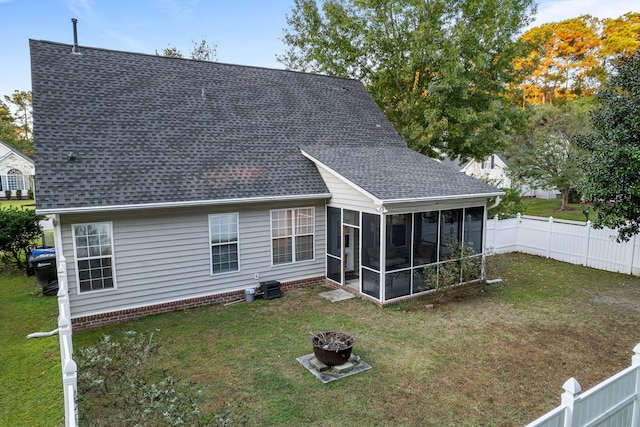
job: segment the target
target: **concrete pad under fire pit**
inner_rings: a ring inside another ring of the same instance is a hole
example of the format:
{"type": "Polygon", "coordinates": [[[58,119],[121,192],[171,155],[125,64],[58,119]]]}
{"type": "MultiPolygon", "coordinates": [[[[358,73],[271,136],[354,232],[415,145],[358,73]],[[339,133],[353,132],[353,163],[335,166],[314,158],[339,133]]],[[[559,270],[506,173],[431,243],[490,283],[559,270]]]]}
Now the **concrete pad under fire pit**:
{"type": "Polygon", "coordinates": [[[370,365],[360,359],[360,357],[352,354],[348,361],[341,365],[333,366],[328,366],[316,359],[315,355],[313,353],[299,357],[296,360],[304,366],[307,370],[313,374],[325,384],[329,382],[372,369],[370,365]]]}
{"type": "Polygon", "coordinates": [[[351,293],[341,289],[336,289],[334,290],[320,293],[319,296],[320,296],[334,302],[345,300],[356,297],[351,293]]]}

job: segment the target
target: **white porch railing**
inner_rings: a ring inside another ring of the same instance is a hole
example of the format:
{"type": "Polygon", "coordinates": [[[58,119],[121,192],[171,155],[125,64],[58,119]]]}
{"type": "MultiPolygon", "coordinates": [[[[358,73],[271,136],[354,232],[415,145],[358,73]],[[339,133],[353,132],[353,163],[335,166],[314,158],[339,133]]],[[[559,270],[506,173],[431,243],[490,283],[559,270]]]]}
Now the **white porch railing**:
{"type": "Polygon", "coordinates": [[[587,427],[604,426],[636,427],[640,426],[640,344],[637,344],[634,349],[631,366],[627,368],[585,392],[580,394],[581,388],[578,382],[573,378],[568,379],[563,386],[564,392],[561,396],[561,405],[529,424],[525,427],[587,427]]]}
{"type": "Polygon", "coordinates": [[[487,221],[486,246],[488,252],[498,253],[519,252],[542,256],[574,264],[582,265],[603,270],[636,275],[640,275],[640,239],[635,235],[630,241],[620,243],[616,242],[617,231],[608,228],[594,229],[590,222],[582,222],[519,215],[515,218],[500,220],[496,218],[487,221]]]}

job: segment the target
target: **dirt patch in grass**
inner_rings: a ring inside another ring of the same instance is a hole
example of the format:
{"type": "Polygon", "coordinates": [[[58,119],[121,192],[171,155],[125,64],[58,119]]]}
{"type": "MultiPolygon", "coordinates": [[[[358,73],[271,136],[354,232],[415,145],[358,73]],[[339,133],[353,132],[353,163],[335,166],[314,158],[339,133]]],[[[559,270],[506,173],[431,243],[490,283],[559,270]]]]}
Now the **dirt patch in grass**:
{"type": "Polygon", "coordinates": [[[640,287],[628,287],[626,288],[622,288],[611,290],[605,294],[597,294],[593,295],[593,301],[600,304],[604,304],[613,307],[631,310],[637,313],[640,313],[640,287]]]}

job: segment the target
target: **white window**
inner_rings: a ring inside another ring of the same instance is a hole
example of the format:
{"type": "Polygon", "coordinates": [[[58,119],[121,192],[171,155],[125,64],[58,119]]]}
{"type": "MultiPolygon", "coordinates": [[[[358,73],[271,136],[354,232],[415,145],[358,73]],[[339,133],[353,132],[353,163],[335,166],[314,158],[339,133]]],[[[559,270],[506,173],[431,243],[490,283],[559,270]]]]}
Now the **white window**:
{"type": "Polygon", "coordinates": [[[482,163],[482,169],[488,169],[486,170],[494,169],[495,165],[495,162],[494,155],[492,155],[488,157],[484,159],[484,160],[482,163]]]}
{"type": "Polygon", "coordinates": [[[16,190],[26,190],[25,185],[25,181],[22,174],[18,169],[12,169],[7,172],[7,189],[15,191],[16,190]]]}
{"type": "Polygon", "coordinates": [[[284,209],[271,211],[272,251],[272,262],[274,265],[279,264],[290,263],[314,259],[314,208],[299,208],[295,209],[284,209]]]}
{"type": "Polygon", "coordinates": [[[239,271],[238,230],[238,213],[228,213],[226,214],[215,214],[209,215],[209,223],[211,250],[211,256],[212,274],[236,271],[239,271]]]}
{"type": "Polygon", "coordinates": [[[72,227],[74,247],[76,258],[76,275],[79,293],[115,288],[115,279],[112,234],[112,223],[91,223],[89,224],[74,224],[72,227]]]}

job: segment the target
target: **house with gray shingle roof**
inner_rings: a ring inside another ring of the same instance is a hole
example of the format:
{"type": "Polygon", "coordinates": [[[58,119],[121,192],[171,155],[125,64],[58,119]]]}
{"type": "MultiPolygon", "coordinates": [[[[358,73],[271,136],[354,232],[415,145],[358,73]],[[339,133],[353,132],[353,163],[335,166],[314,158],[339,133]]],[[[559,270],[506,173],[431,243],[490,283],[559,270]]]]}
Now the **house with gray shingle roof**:
{"type": "Polygon", "coordinates": [[[434,288],[425,277],[426,266],[437,271],[439,263],[450,258],[445,241],[468,241],[480,255],[483,251],[486,199],[502,193],[476,179],[455,172],[436,161],[408,149],[360,81],[288,71],[173,58],[84,47],[74,54],[71,45],[31,40],[37,213],[55,215],[57,255],[66,259],[72,320],[76,328],[180,308],[241,299],[247,289],[257,289],[262,282],[279,281],[282,290],[319,283],[342,287],[380,304],[424,294],[434,288]]]}

